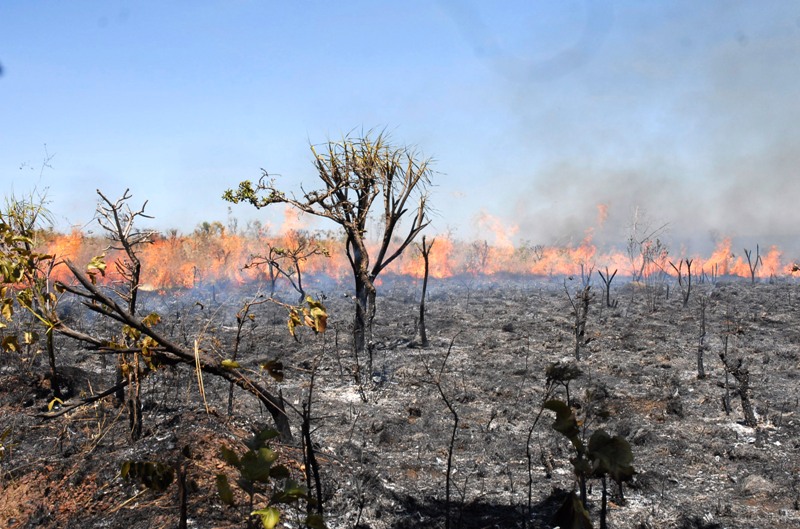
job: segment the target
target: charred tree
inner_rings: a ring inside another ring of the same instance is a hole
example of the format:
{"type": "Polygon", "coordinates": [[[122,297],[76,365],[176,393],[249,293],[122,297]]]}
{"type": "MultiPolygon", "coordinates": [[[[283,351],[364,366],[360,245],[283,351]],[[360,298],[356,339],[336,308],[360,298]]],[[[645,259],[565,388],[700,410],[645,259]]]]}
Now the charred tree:
{"type": "Polygon", "coordinates": [[[735,378],[738,383],[737,391],[741,400],[745,426],[746,425],[753,428],[757,427],[757,422],[750,397],[750,380],[749,369],[743,366],[743,361],[740,357],[734,361],[728,358],[724,352],[720,352],[720,357],[727,372],[735,378]]]}
{"type": "Polygon", "coordinates": [[[755,257],[753,258],[751,250],[745,249],[744,250],[748,264],[749,269],[751,278],[751,283],[755,284],[756,271],[759,265],[763,264],[763,261],[760,255],[760,250],[757,244],[756,249],[755,257]]]}
{"type": "Polygon", "coordinates": [[[454,448],[460,420],[458,413],[444,389],[442,380],[445,368],[454,344],[459,332],[451,341],[438,372],[434,374],[427,363],[424,364],[426,371],[432,382],[436,387],[442,399],[453,418],[453,424],[448,449],[448,455],[446,464],[445,487],[445,502],[444,506],[445,514],[445,529],[451,529],[451,490],[454,448]]]}
{"type": "Polygon", "coordinates": [[[423,347],[429,347],[429,342],[427,336],[425,320],[425,303],[427,292],[427,288],[429,273],[429,259],[430,253],[436,239],[431,240],[430,245],[426,244],[426,237],[422,236],[422,243],[419,247],[420,253],[423,259],[424,264],[422,290],[419,315],[419,333],[420,345],[423,347]]]}
{"type": "MultiPolygon", "coordinates": [[[[271,415],[277,429],[283,440],[291,441],[292,434],[282,398],[274,396],[257,382],[238,369],[227,368],[217,359],[210,358],[205,355],[196,356],[194,351],[173,341],[160,333],[148,322],[150,316],[142,318],[130,313],[127,309],[119,304],[96,285],[95,281],[68,260],[64,262],[77,282],[76,286],[58,282],[57,287],[80,298],[85,307],[107,319],[122,324],[149,340],[150,345],[147,349],[149,363],[143,367],[143,375],[162,365],[184,364],[193,369],[199,367],[203,373],[214,375],[234,384],[259,399],[271,415]]],[[[105,353],[117,351],[118,345],[96,336],[86,334],[70,327],[63,322],[59,322],[55,328],[56,332],[77,340],[87,345],[89,349],[105,353]]],[[[79,400],[72,404],[66,403],[59,411],[43,414],[43,417],[52,418],[111,394],[128,385],[128,380],[124,380],[112,388],[95,396],[79,400]]],[[[143,350],[131,347],[126,353],[141,352],[143,350]]]]}
{"type": "Polygon", "coordinates": [[[490,252],[490,247],[488,241],[484,240],[482,241],[473,241],[471,244],[471,250],[470,261],[467,266],[474,276],[486,274],[488,268],[490,252]]]}
{"type": "MultiPolygon", "coordinates": [[[[115,268],[122,280],[111,288],[127,305],[127,312],[136,316],[137,303],[141,272],[141,262],[137,254],[139,247],[152,241],[153,232],[140,230],[134,226],[138,218],[152,218],[144,213],[147,200],[138,211],[131,210],[127,202],[132,198],[127,188],[120,198],[113,202],[97,189],[101,202],[97,208],[97,221],[106,232],[108,238],[111,242],[107,249],[123,252],[123,259],[115,260],[115,268]]],[[[124,402],[128,411],[129,424],[131,437],[134,441],[140,438],[142,432],[141,375],[140,356],[138,352],[128,353],[123,352],[119,354],[116,374],[117,384],[126,376],[128,380],[128,394],[126,400],[121,389],[116,396],[119,402],[124,402]]],[[[128,345],[129,336],[123,336],[121,344],[124,350],[128,345]]]]}
{"type": "Polygon", "coordinates": [[[288,195],[276,187],[275,181],[265,170],[257,183],[242,181],[236,190],[227,189],[222,198],[233,203],[246,202],[259,209],[274,204],[288,204],[302,212],[331,220],[340,226],[345,233],[345,251],[353,273],[355,288],[354,349],[357,355],[368,353],[368,369],[372,372],[372,349],[368,348],[375,311],[376,292],[375,280],[388,265],[395,260],[428,224],[428,196],[427,189],[432,171],[429,160],[422,158],[411,148],[393,146],[383,132],[373,138],[369,133],[362,137],[345,136],[340,142],[328,141],[319,152],[315,146],[311,146],[317,176],[322,184],[320,189],[309,191],[302,190],[302,196],[288,195]],[[376,235],[378,243],[377,250],[371,255],[367,245],[367,224],[371,217],[378,217],[380,226],[376,235]],[[408,216],[409,222],[404,226],[405,232],[398,235],[401,223],[408,216]]]}
{"type": "Polygon", "coordinates": [[[299,231],[293,231],[289,234],[290,244],[283,246],[277,246],[267,242],[267,254],[254,256],[244,268],[268,266],[271,288],[271,294],[274,295],[276,279],[282,275],[299,295],[299,303],[303,302],[307,296],[303,283],[303,274],[302,269],[303,265],[311,256],[329,256],[328,250],[319,244],[314,237],[299,231]]]}
{"type": "Polygon", "coordinates": [[[704,365],[704,354],[709,348],[705,341],[706,335],[706,311],[708,304],[708,298],[704,297],[700,297],[698,301],[700,312],[700,329],[698,346],[697,351],[697,379],[704,379],[706,376],[704,365]]]}
{"type": "Polygon", "coordinates": [[[590,341],[585,336],[585,332],[587,321],[590,301],[592,296],[590,292],[591,286],[587,285],[581,288],[574,297],[570,293],[565,280],[564,287],[573,309],[573,315],[575,319],[573,329],[575,341],[575,345],[574,352],[576,360],[580,361],[582,348],[590,341]]]}
{"type": "Polygon", "coordinates": [[[654,229],[652,223],[647,217],[646,213],[637,206],[633,212],[629,229],[629,234],[626,248],[631,268],[631,278],[632,282],[647,281],[649,275],[648,268],[661,244],[658,238],[667,228],[668,224],[663,224],[654,229]]]}
{"type": "Polygon", "coordinates": [[[606,304],[607,307],[611,308],[615,308],[618,304],[618,300],[616,300],[612,303],[610,296],[610,286],[618,270],[616,268],[613,272],[609,273],[608,267],[606,267],[605,275],[602,271],[598,270],[598,273],[603,281],[606,304]]]}
{"type": "Polygon", "coordinates": [[[678,261],[678,267],[671,260],[669,263],[671,267],[676,271],[678,283],[682,293],[682,300],[684,308],[688,306],[689,299],[691,294],[692,280],[691,265],[692,267],[693,260],[688,258],[678,261]],[[686,272],[686,276],[684,277],[682,268],[685,262],[687,270],[686,272]]]}
{"type": "MultiPolygon", "coordinates": [[[[243,334],[244,326],[249,320],[254,325],[255,319],[250,310],[255,306],[268,302],[259,295],[257,297],[245,303],[240,311],[236,313],[236,334],[234,339],[233,352],[230,359],[235,362],[237,361],[243,334]]],[[[228,397],[227,412],[229,416],[233,416],[234,383],[232,380],[229,385],[229,392],[228,397]]]]}

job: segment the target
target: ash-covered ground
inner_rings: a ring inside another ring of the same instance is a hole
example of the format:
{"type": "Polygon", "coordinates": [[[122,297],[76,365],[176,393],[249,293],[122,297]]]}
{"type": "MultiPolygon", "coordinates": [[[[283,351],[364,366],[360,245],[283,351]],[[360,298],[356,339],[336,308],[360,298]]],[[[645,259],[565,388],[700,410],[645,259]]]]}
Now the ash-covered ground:
{"type": "MultiPolygon", "coordinates": [[[[481,528],[552,527],[552,516],[574,484],[569,441],[551,428],[555,414],[542,410],[548,366],[557,362],[577,366],[582,374],[569,384],[569,395],[586,437],[599,428],[630,441],[636,476],[622,490],[610,486],[609,527],[621,528],[800,527],[800,434],[798,370],[800,355],[800,285],[790,278],[757,283],[736,279],[695,285],[685,308],[677,285],[655,284],[612,283],[613,308],[606,306],[601,283],[592,285],[581,360],[575,360],[575,317],[571,301],[581,281],[558,278],[480,280],[465,278],[430,281],[426,320],[430,346],[422,349],[417,342],[420,284],[407,280],[387,280],[380,288],[374,329],[372,374],[364,357],[356,360],[351,349],[352,298],[346,288],[327,285],[323,293],[330,320],[324,336],[301,328],[297,342],[288,334],[286,308],[270,303],[255,305],[241,332],[240,366],[285,399],[297,442],[272,444],[284,464],[303,480],[299,411],[313,386],[311,435],[320,465],[326,525],[331,528],[445,527],[481,528]],[[758,426],[746,426],[738,383],[719,360],[727,342],[728,363],[741,359],[750,376],[750,395],[758,426]],[[258,365],[278,358],[284,365],[284,379],[279,383],[258,365]],[[697,358],[703,312],[705,316],[704,378],[698,378],[697,358]],[[456,414],[449,508],[445,500],[448,454],[456,414]]],[[[131,444],[124,408],[106,399],[51,420],[38,417],[51,400],[45,357],[31,350],[0,357],[0,526],[12,528],[150,528],[179,526],[178,480],[157,492],[119,474],[125,461],[150,461],[187,469],[188,528],[247,527],[246,495],[235,489],[235,507],[222,505],[215,484],[217,474],[237,475],[219,453],[223,444],[240,452],[251,433],[270,424],[270,416],[251,395],[235,389],[232,414],[228,414],[229,384],[206,374],[204,403],[196,372],[187,366],[164,368],[149,376],[143,385],[144,437],[131,444]]],[[[141,300],[140,311],[161,313],[160,329],[178,342],[193,344],[222,360],[231,354],[237,330],[236,313],[256,294],[255,288],[149,293],[141,300]]],[[[57,339],[59,367],[74,397],[96,394],[114,384],[114,358],[88,352],[71,340],[57,339]]],[[[64,301],[64,315],[78,327],[96,333],[113,332],[113,326],[64,301]]],[[[599,527],[600,480],[590,480],[589,500],[592,522],[599,527]]],[[[301,515],[288,508],[281,523],[297,528],[301,515]]],[[[559,385],[554,397],[566,400],[565,386],[559,385]]],[[[267,496],[256,495],[255,507],[266,505],[267,496]]],[[[298,296],[283,291],[284,298],[293,303],[298,296]]]]}

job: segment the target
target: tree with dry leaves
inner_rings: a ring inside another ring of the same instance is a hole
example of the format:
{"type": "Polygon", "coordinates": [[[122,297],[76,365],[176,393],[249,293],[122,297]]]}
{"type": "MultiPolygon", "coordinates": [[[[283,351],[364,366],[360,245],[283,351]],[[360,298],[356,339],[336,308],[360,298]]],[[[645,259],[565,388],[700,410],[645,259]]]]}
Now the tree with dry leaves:
{"type": "Polygon", "coordinates": [[[354,346],[357,354],[369,352],[368,370],[372,371],[371,350],[368,346],[375,309],[376,292],[375,281],[379,274],[403,252],[429,223],[428,188],[432,172],[429,159],[422,158],[414,148],[393,145],[385,133],[368,133],[360,137],[347,135],[340,141],[330,141],[320,146],[311,146],[316,172],[321,184],[319,189],[306,191],[301,187],[301,196],[286,193],[277,187],[274,180],[265,170],[257,183],[242,181],[236,190],[228,189],[222,198],[233,203],[246,202],[259,209],[274,204],[288,204],[302,212],[331,220],[344,230],[346,255],[353,271],[355,286],[355,301],[354,346]],[[379,232],[369,237],[377,240],[377,247],[367,245],[367,226],[374,216],[379,232]]]}
{"type": "MultiPolygon", "coordinates": [[[[137,303],[142,265],[137,252],[141,246],[151,243],[155,233],[150,230],[141,230],[134,226],[140,218],[153,219],[144,213],[148,201],[143,202],[141,209],[135,211],[130,208],[129,202],[132,197],[128,188],[119,199],[112,201],[98,189],[97,193],[100,198],[96,211],[97,222],[103,228],[110,243],[106,250],[122,252],[122,258],[115,261],[114,265],[121,280],[111,284],[111,290],[126,303],[128,312],[135,316],[137,312],[137,303]]],[[[116,398],[121,404],[124,400],[128,413],[131,437],[134,442],[142,436],[141,376],[140,354],[137,350],[131,353],[119,352],[116,374],[116,381],[119,386],[125,376],[128,380],[128,398],[124,399],[124,391],[121,386],[116,394],[116,398]]],[[[124,332],[120,344],[123,349],[131,346],[134,336],[126,336],[124,332]]]]}

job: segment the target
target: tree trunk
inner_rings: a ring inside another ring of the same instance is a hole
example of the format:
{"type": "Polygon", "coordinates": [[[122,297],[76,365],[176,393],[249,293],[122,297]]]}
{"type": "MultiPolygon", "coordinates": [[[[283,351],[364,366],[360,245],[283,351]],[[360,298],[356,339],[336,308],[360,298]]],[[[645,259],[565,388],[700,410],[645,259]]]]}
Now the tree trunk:
{"type": "Polygon", "coordinates": [[[428,273],[427,260],[426,258],[425,274],[423,279],[422,294],[420,303],[419,322],[419,329],[420,345],[423,347],[429,347],[429,342],[427,336],[425,321],[425,300],[427,287],[428,273]]]}
{"type": "Polygon", "coordinates": [[[368,297],[365,283],[360,278],[356,277],[355,285],[356,289],[356,311],[353,331],[354,335],[354,348],[356,355],[360,355],[364,353],[366,349],[366,333],[367,309],[368,297]]]}
{"type": "Polygon", "coordinates": [[[373,365],[372,348],[370,344],[372,333],[372,323],[374,319],[375,311],[376,290],[370,278],[357,275],[355,276],[356,290],[356,311],[354,325],[354,349],[357,357],[363,357],[363,353],[367,353],[367,377],[371,376],[373,369],[373,365]]]}
{"type": "Polygon", "coordinates": [[[47,347],[51,379],[51,387],[54,397],[61,399],[63,398],[61,390],[59,376],[57,370],[55,354],[55,349],[53,337],[53,329],[48,329],[46,333],[46,347],[47,347]]]}

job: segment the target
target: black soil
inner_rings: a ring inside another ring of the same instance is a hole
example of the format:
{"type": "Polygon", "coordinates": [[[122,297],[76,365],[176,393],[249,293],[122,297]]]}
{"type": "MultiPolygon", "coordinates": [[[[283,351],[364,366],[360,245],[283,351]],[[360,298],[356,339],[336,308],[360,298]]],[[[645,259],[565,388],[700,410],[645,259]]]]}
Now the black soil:
{"type": "MultiPolygon", "coordinates": [[[[269,303],[256,306],[244,327],[238,359],[242,367],[285,398],[297,441],[271,444],[297,480],[305,482],[298,412],[313,386],[311,435],[320,466],[326,526],[333,528],[459,527],[464,528],[552,527],[552,516],[575,485],[570,442],[552,429],[553,412],[541,412],[549,364],[576,365],[582,374],[569,384],[569,396],[587,438],[598,429],[627,438],[634,454],[635,478],[620,489],[610,486],[609,528],[800,527],[800,384],[800,285],[790,279],[752,284],[741,279],[696,285],[685,308],[676,287],[613,283],[614,308],[606,307],[598,284],[593,286],[580,362],[575,359],[575,318],[569,298],[581,285],[559,278],[517,280],[454,279],[431,282],[427,304],[428,349],[415,345],[419,284],[392,280],[381,286],[372,342],[372,370],[350,350],[352,299],[343,287],[325,291],[331,325],[323,336],[301,328],[296,342],[288,333],[285,308],[269,303]],[[728,363],[748,369],[756,426],[746,425],[739,384],[719,359],[726,346],[728,363]],[[274,358],[284,363],[285,379],[277,383],[258,365],[274,358]],[[697,377],[703,303],[705,307],[704,378],[697,377]],[[456,414],[449,503],[446,498],[447,463],[456,414]]],[[[244,453],[246,438],[270,424],[270,417],[253,397],[237,389],[229,416],[227,383],[204,376],[205,403],[194,370],[184,366],[159,369],[143,382],[144,437],[131,443],[125,411],[108,398],[52,419],[41,418],[52,398],[45,356],[34,349],[0,356],[0,528],[175,528],[180,520],[177,479],[160,491],[119,475],[124,462],[155,462],[172,469],[186,468],[187,528],[248,527],[247,497],[234,486],[236,506],[221,503],[214,480],[222,472],[233,482],[237,472],[220,457],[221,445],[244,453]]],[[[176,340],[199,347],[220,360],[231,356],[236,330],[236,314],[253,290],[147,293],[141,311],[161,313],[160,329],[176,340]]],[[[58,339],[60,373],[72,399],[101,392],[114,383],[114,357],[97,355],[64,338],[58,339]]],[[[83,330],[104,334],[114,327],[65,302],[64,317],[83,330]]],[[[591,480],[588,501],[594,526],[599,527],[601,481],[591,480]]],[[[305,505],[284,511],[284,527],[298,527],[305,505]]],[[[266,506],[268,496],[258,494],[254,507],[266,506]]],[[[566,401],[565,386],[559,385],[554,396],[566,401]]]]}

